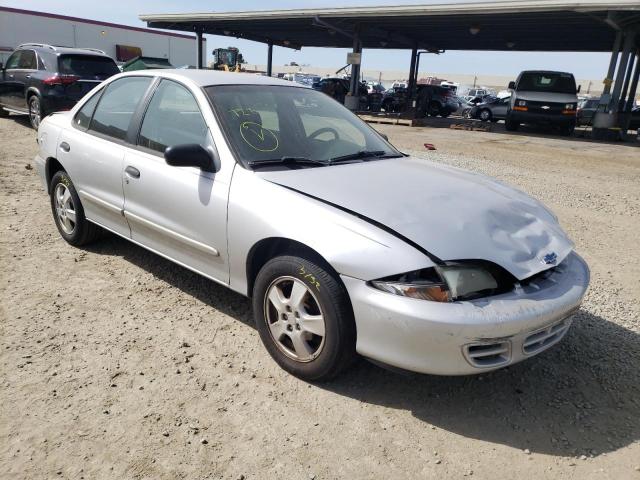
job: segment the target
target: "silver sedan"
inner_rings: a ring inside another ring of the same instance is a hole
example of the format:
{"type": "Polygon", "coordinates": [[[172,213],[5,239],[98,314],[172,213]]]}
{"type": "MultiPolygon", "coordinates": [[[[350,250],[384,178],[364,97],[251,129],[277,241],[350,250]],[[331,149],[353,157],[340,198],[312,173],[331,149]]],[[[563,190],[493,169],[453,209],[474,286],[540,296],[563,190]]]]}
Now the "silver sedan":
{"type": "Polygon", "coordinates": [[[194,70],[160,70],[116,75],[93,90],[69,112],[53,114],[43,120],[38,131],[39,155],[34,159],[51,202],[54,221],[62,237],[76,248],[95,240],[105,231],[115,233],[212,280],[252,298],[256,327],[269,354],[288,372],[308,380],[331,379],[360,355],[388,365],[418,372],[449,375],[481,373],[517,362],[542,352],[563,338],[589,284],[589,271],[552,213],[539,202],[523,193],[487,177],[405,155],[341,105],[321,93],[267,77],[194,70]]]}

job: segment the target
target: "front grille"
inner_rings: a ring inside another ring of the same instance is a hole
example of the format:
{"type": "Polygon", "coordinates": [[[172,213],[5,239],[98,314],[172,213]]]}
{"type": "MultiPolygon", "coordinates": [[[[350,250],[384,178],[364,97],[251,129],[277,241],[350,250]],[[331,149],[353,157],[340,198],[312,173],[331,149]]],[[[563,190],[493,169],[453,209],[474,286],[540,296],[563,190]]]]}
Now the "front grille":
{"type": "Polygon", "coordinates": [[[529,335],[525,340],[523,344],[523,352],[528,355],[533,354],[545,349],[558,342],[565,335],[571,324],[571,318],[567,317],[561,321],[529,335]]]}
{"type": "Polygon", "coordinates": [[[466,345],[464,348],[464,353],[467,360],[471,365],[482,368],[498,366],[509,363],[511,356],[511,345],[509,341],[466,345]]]}
{"type": "Polygon", "coordinates": [[[564,109],[565,103],[542,102],[536,101],[527,101],[528,112],[533,113],[552,114],[556,114],[560,115],[564,109]],[[542,108],[547,107],[549,108],[542,108]]]}

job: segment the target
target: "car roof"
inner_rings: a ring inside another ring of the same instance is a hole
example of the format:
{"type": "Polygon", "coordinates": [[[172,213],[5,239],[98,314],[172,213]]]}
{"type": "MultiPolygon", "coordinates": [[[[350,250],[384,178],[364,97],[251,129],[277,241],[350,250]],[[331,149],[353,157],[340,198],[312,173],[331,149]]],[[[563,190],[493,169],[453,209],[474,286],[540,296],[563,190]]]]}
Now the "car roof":
{"type": "Polygon", "coordinates": [[[139,70],[120,74],[116,77],[135,75],[143,75],[176,79],[176,80],[183,79],[202,87],[220,85],[236,85],[240,84],[249,85],[297,86],[298,84],[290,81],[266,76],[248,73],[234,73],[222,71],[203,69],[154,69],[150,70],[139,70]]]}

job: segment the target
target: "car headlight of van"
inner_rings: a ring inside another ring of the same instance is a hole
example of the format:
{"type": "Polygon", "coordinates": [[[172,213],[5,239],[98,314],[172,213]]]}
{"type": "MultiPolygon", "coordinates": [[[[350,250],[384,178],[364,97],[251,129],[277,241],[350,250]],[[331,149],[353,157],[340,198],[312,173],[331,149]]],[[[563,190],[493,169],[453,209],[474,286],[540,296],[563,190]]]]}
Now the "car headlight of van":
{"type": "Polygon", "coordinates": [[[479,265],[465,264],[452,264],[414,271],[369,282],[371,286],[380,290],[397,295],[419,299],[442,302],[448,302],[479,297],[492,294],[499,290],[499,282],[489,270],[479,265]]]}
{"type": "Polygon", "coordinates": [[[528,103],[524,100],[518,100],[517,102],[517,106],[526,106],[527,104],[528,103]]]}
{"type": "Polygon", "coordinates": [[[576,108],[576,104],[570,103],[566,104],[565,105],[565,110],[574,110],[576,108]]]}

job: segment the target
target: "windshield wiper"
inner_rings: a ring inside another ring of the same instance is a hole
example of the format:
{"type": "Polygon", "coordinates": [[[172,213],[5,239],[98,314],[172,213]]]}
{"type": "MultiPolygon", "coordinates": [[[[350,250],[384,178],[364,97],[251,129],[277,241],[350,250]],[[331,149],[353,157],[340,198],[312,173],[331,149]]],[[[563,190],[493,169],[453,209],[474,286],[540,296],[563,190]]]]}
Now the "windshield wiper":
{"type": "Polygon", "coordinates": [[[253,160],[248,162],[248,165],[253,168],[265,166],[282,165],[288,166],[289,165],[296,165],[319,166],[325,166],[329,165],[329,162],[321,160],[311,159],[312,158],[302,157],[285,156],[278,158],[263,160],[253,160]]]}
{"type": "MultiPolygon", "coordinates": [[[[384,156],[386,158],[391,158],[391,156],[386,156],[387,152],[383,150],[379,150],[371,151],[362,150],[351,154],[335,157],[330,159],[329,163],[332,164],[352,160],[360,159],[364,160],[368,158],[379,158],[384,156]]],[[[393,155],[394,158],[397,155],[393,155]]]]}

